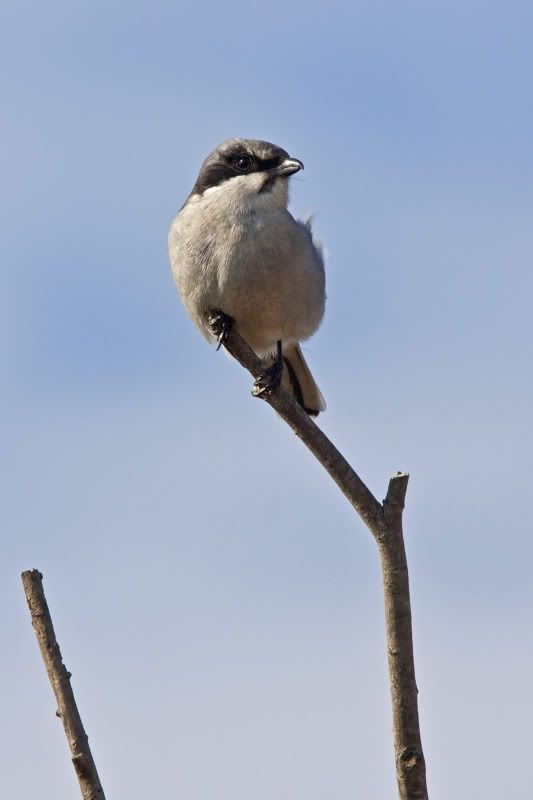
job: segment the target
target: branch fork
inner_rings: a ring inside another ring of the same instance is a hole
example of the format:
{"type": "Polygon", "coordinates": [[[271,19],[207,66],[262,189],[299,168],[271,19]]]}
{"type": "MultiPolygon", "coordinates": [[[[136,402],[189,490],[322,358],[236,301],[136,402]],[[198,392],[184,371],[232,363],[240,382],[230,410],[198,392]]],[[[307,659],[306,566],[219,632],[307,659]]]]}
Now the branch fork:
{"type": "MultiPolygon", "coordinates": [[[[280,386],[259,396],[275,410],[309,449],[333,479],[373,535],[377,545],[381,564],[384,598],[389,676],[392,705],[396,773],[400,800],[428,800],[425,763],[421,740],[418,711],[417,689],[415,677],[408,571],[402,527],[403,513],[409,477],[407,473],[399,472],[390,479],[385,500],[380,503],[338,450],[284,387],[280,386]]],[[[232,325],[224,334],[222,343],[228,352],[257,380],[265,366],[262,361],[239,334],[232,325]]]]}

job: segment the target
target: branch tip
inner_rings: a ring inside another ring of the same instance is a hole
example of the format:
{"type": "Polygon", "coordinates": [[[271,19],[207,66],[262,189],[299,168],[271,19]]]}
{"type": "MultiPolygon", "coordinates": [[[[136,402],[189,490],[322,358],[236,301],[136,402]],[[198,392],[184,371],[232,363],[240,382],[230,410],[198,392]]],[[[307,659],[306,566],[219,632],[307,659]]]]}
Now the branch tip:
{"type": "Polygon", "coordinates": [[[383,502],[384,507],[396,506],[403,510],[405,503],[405,498],[410,474],[399,471],[390,479],[386,496],[383,502]]]}

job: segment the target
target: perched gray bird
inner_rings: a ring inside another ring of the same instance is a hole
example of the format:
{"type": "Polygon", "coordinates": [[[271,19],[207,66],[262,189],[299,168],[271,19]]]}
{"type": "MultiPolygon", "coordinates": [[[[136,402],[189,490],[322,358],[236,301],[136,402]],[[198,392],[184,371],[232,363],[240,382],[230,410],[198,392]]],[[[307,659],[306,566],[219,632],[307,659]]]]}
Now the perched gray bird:
{"type": "Polygon", "coordinates": [[[316,331],[323,317],[325,305],[324,259],[320,244],[313,239],[310,223],[295,220],[288,210],[288,178],[304,167],[302,162],[289,156],[286,151],[270,143],[258,140],[230,139],[221,144],[204,161],[192,191],[171,225],[169,236],[169,256],[174,280],[190,317],[206,338],[212,341],[216,340],[207,319],[211,311],[219,309],[260,357],[276,355],[269,374],[271,383],[266,382],[258,393],[275,385],[280,379],[292,389],[297,400],[309,414],[316,415],[325,408],[325,403],[306,363],[299,345],[316,331]]]}

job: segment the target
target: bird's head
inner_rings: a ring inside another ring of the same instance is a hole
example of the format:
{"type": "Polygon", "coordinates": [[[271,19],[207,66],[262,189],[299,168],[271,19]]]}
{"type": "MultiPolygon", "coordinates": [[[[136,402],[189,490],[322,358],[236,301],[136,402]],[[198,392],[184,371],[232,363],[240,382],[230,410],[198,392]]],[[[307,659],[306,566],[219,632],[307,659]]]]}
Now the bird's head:
{"type": "Polygon", "coordinates": [[[224,141],[204,161],[190,196],[202,195],[207,191],[220,188],[222,191],[237,192],[244,195],[270,193],[278,195],[282,205],[286,205],[288,192],[287,179],[303,168],[303,164],[299,159],[293,158],[283,149],[266,141],[234,138],[224,141]]]}

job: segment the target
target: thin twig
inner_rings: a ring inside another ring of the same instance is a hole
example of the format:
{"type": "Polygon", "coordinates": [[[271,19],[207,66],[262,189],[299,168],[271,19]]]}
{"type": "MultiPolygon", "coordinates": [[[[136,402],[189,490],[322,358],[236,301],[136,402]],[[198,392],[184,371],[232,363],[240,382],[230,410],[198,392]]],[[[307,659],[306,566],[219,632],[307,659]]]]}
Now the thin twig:
{"type": "Polygon", "coordinates": [[[44,593],[41,573],[36,569],[22,572],[22,579],[33,625],[41,653],[58,706],[56,715],[61,718],[72,756],[72,760],[79,783],[83,800],[106,800],[89,746],[88,741],[77,707],[70,681],[71,674],[63,663],[59,645],[56,639],[52,621],[44,593]]]}
{"type": "MultiPolygon", "coordinates": [[[[408,573],[402,526],[402,517],[409,475],[401,472],[391,478],[386,498],[381,505],[342,455],[285,388],[280,385],[276,390],[260,395],[282,417],[318,460],[337,484],[371,532],[378,546],[382,571],[389,673],[392,704],[396,770],[400,800],[428,800],[425,763],[421,743],[414,664],[408,573]]],[[[264,364],[233,327],[229,332],[223,344],[233,357],[257,379],[263,371],[264,364]]]]}

